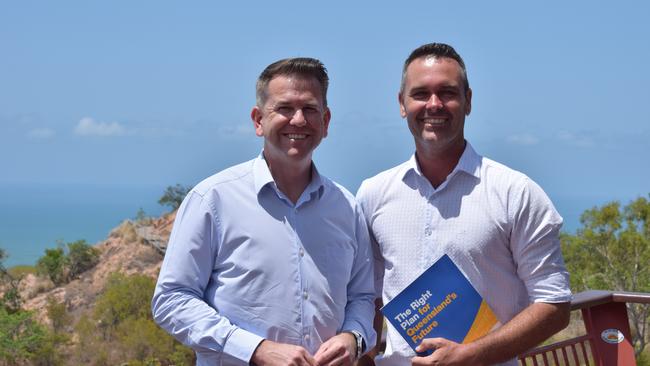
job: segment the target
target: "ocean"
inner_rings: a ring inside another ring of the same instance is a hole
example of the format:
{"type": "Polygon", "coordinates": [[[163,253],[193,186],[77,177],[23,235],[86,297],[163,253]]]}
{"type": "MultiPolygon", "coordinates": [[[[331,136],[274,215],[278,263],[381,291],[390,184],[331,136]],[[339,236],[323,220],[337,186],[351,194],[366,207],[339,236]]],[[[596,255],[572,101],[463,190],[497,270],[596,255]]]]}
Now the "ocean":
{"type": "Polygon", "coordinates": [[[147,216],[158,216],[169,209],[156,203],[164,191],[164,187],[150,186],[52,185],[24,184],[2,184],[0,188],[0,247],[10,255],[3,263],[7,267],[18,265],[34,265],[47,248],[55,248],[58,242],[69,242],[84,239],[91,244],[95,244],[107,238],[110,231],[126,219],[134,219],[141,207],[147,216]]]}
{"type": "MultiPolygon", "coordinates": [[[[91,244],[95,244],[107,238],[110,231],[126,219],[134,219],[141,207],[148,216],[158,216],[169,209],[156,203],[164,191],[164,186],[126,186],[68,185],[6,185],[0,185],[0,245],[9,255],[4,264],[8,267],[24,264],[34,265],[47,248],[55,248],[58,242],[68,242],[84,239],[91,244]]],[[[556,207],[565,220],[563,231],[574,234],[579,225],[579,218],[584,210],[603,204],[613,199],[590,197],[572,197],[551,197],[556,207]]],[[[620,202],[624,205],[635,197],[620,202]]]]}

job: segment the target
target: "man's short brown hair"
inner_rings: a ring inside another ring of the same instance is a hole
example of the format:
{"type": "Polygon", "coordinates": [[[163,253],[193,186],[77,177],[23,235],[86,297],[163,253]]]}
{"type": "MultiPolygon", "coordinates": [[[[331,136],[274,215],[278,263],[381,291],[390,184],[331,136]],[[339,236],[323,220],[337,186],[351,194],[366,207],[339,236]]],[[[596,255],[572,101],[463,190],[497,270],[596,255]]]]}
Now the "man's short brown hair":
{"type": "Polygon", "coordinates": [[[405,61],[402,72],[402,78],[400,88],[400,93],[403,92],[405,85],[406,71],[409,65],[415,60],[422,57],[450,58],[456,61],[461,68],[464,87],[466,92],[469,88],[469,84],[465,64],[461,57],[452,46],[442,43],[430,43],[421,46],[412,51],[411,53],[405,61]]]}
{"type": "Polygon", "coordinates": [[[329,81],[326,69],[322,62],[316,59],[300,57],[301,58],[289,58],[280,60],[271,64],[264,69],[258,78],[256,85],[256,101],[259,108],[263,107],[267,97],[266,93],[268,85],[273,78],[280,75],[297,75],[304,78],[315,78],[320,84],[324,106],[327,106],[327,92],[329,81]]]}

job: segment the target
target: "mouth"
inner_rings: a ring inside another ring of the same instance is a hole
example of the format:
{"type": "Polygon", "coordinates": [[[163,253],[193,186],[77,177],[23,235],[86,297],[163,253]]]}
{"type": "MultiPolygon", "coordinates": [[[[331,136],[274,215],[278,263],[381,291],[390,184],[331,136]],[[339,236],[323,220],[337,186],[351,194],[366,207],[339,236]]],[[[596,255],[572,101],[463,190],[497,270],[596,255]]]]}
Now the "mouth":
{"type": "Polygon", "coordinates": [[[421,123],[422,123],[426,126],[431,127],[440,127],[444,126],[447,122],[447,118],[435,117],[426,117],[420,119],[421,123]]]}
{"type": "Polygon", "coordinates": [[[306,139],[308,135],[304,134],[292,133],[288,134],[285,134],[286,137],[292,140],[301,140],[306,139]]]}

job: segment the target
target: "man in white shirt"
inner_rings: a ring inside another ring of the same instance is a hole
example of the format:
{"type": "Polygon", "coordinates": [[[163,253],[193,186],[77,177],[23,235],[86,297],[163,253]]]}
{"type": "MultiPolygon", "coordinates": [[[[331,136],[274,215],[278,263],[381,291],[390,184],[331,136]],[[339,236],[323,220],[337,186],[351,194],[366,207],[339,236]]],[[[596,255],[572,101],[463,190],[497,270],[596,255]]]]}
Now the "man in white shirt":
{"type": "Polygon", "coordinates": [[[373,266],[367,228],[360,208],[347,190],[318,173],[312,161],[312,153],[327,134],[330,116],[326,98],[328,78],[325,68],[320,61],[309,58],[291,58],[272,63],[262,72],[257,83],[257,105],[252,109],[251,116],[256,134],[264,139],[264,149],[257,158],[226,169],[206,179],[193,188],[179,208],[152,301],[153,317],[164,329],[196,352],[198,365],[351,365],[363,351],[364,344],[374,345],[375,334],[371,324],[374,307],[373,266]]]}
{"type": "Polygon", "coordinates": [[[442,255],[448,254],[493,310],[501,326],[476,341],[466,344],[460,344],[441,338],[424,338],[417,351],[435,350],[430,356],[418,357],[392,326],[388,325],[387,347],[383,357],[377,357],[377,363],[383,365],[516,365],[515,356],[529,349],[568,325],[570,293],[568,277],[560,251],[559,235],[562,219],[542,189],[525,175],[477,154],[464,137],[465,117],[470,114],[472,97],[463,60],[452,47],[445,44],[434,43],[422,46],[412,52],[404,64],[399,100],[401,115],[406,120],[415,142],[415,153],[410,160],[363,182],[356,196],[365,214],[375,251],[376,288],[384,303],[389,301],[442,255]]]}

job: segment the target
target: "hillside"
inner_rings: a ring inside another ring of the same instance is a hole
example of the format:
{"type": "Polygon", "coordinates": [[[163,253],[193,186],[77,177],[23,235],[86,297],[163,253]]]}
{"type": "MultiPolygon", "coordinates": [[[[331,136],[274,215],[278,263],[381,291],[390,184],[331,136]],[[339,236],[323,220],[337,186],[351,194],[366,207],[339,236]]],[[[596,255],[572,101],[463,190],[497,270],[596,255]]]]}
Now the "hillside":
{"type": "Polygon", "coordinates": [[[159,218],[134,221],[127,220],[111,231],[107,239],[95,245],[100,252],[100,258],[98,264],[93,268],[81,274],[79,278],[63,286],[56,287],[48,280],[31,275],[26,276],[20,283],[20,293],[24,301],[23,307],[36,313],[38,319],[44,323],[49,323],[45,310],[47,301],[50,297],[66,305],[66,309],[75,319],[93,307],[94,302],[105,286],[110,274],[118,272],[128,275],[135,274],[142,274],[155,278],[158,273],[175,216],[172,212],[159,218]]]}

